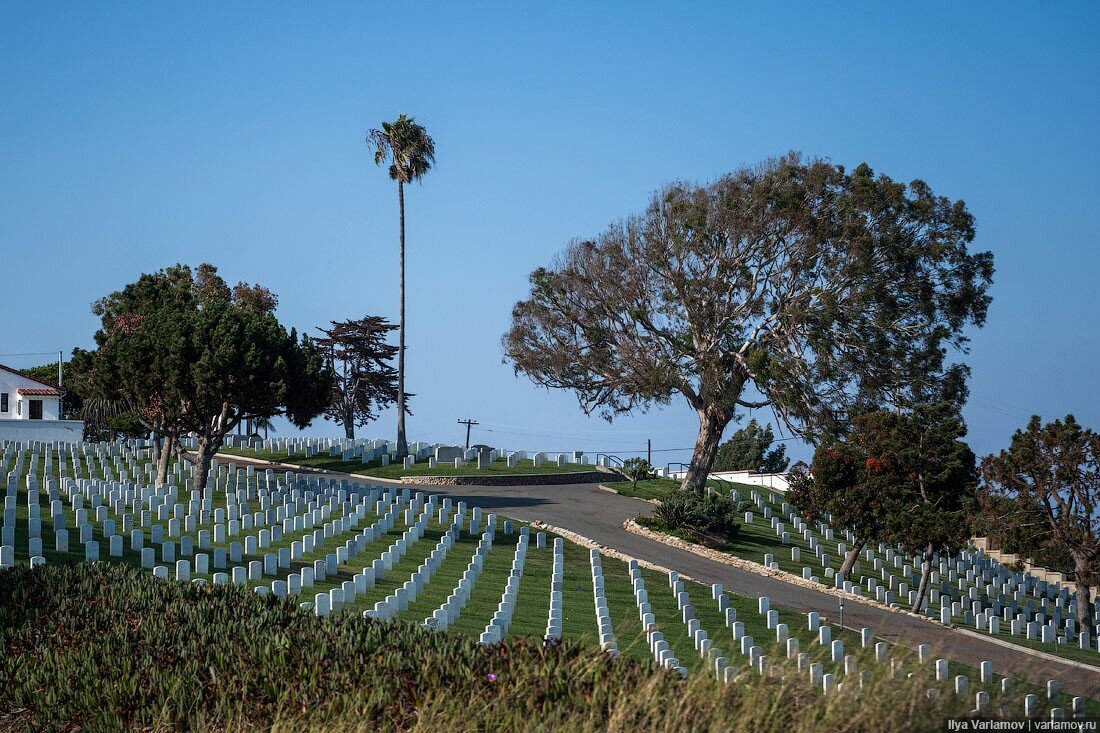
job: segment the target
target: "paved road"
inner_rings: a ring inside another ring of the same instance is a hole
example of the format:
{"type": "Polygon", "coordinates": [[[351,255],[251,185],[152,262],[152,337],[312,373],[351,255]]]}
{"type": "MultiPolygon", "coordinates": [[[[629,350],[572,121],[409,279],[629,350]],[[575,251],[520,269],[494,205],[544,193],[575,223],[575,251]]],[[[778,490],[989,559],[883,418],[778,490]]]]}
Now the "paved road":
{"type": "MultiPolygon", "coordinates": [[[[632,533],[621,527],[625,520],[653,510],[649,503],[605,491],[592,484],[546,486],[423,486],[426,492],[438,494],[520,520],[545,522],[574,532],[622,553],[676,570],[705,583],[720,583],[729,591],[747,597],[768,596],[776,606],[803,613],[816,610],[836,625],[839,615],[836,596],[720,563],[632,533]]],[[[867,604],[852,601],[845,605],[845,626],[854,629],[870,626],[880,638],[913,648],[922,643],[931,643],[937,655],[976,667],[983,661],[992,661],[994,672],[1042,684],[1049,679],[1059,679],[1065,692],[1100,700],[1100,672],[1040,657],[947,628],[867,604]]],[[[393,483],[347,475],[351,479],[375,484],[393,483]]],[[[406,483],[403,487],[420,488],[406,483]]]]}

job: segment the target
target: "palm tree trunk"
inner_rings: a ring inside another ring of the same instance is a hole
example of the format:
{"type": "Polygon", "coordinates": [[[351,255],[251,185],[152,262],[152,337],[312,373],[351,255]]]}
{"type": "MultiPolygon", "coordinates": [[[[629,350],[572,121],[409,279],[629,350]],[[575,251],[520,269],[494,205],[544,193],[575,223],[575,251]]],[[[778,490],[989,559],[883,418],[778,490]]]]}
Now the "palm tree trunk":
{"type": "Polygon", "coordinates": [[[400,220],[400,286],[398,372],[397,427],[397,443],[396,458],[401,461],[408,455],[408,451],[405,427],[405,392],[404,383],[405,369],[404,365],[405,353],[405,211],[403,183],[398,180],[400,220]]]}

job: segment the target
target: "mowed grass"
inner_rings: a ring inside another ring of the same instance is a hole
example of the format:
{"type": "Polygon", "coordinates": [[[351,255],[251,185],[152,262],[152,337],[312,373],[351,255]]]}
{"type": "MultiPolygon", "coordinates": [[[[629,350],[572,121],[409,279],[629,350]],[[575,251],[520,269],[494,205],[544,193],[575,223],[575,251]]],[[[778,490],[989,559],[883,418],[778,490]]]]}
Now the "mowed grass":
{"type": "MultiPolygon", "coordinates": [[[[603,485],[625,496],[646,500],[661,500],[680,488],[680,482],[675,480],[660,478],[638,480],[636,487],[632,481],[606,481],[603,485]]],[[[740,489],[743,496],[747,496],[746,491],[757,487],[745,484],[737,484],[727,481],[709,480],[706,485],[725,494],[732,488],[740,489]]]]}
{"type": "Polygon", "coordinates": [[[488,469],[478,469],[475,461],[466,463],[462,468],[455,468],[453,464],[442,464],[429,468],[426,460],[418,462],[408,469],[399,464],[382,465],[380,459],[364,464],[360,459],[345,461],[340,456],[295,454],[289,455],[282,451],[258,450],[238,448],[224,448],[218,454],[229,458],[237,456],[263,461],[393,480],[398,480],[406,476],[475,476],[498,475],[540,475],[583,472],[596,470],[595,466],[575,463],[566,463],[559,465],[553,461],[547,461],[536,467],[531,459],[519,460],[515,466],[508,466],[505,457],[493,461],[488,469]]]}
{"type": "MultiPolygon", "coordinates": [[[[499,517],[496,537],[473,594],[452,629],[477,638],[495,613],[508,578],[521,523],[515,522],[511,537],[501,530],[503,522],[499,517]]],[[[563,638],[594,646],[598,639],[589,550],[565,540],[565,569],[563,578],[563,638]]],[[[543,637],[549,611],[553,534],[547,534],[545,549],[536,547],[534,533],[531,537],[519,598],[509,633],[514,636],[543,637]]],[[[639,659],[651,659],[625,563],[610,557],[602,558],[606,594],[615,634],[622,651],[639,659]]],[[[481,536],[469,535],[469,516],[458,540],[430,581],[402,618],[421,622],[446,601],[466,569],[481,536]]],[[[665,575],[648,570],[642,572],[657,623],[681,663],[692,671],[702,667],[703,661],[696,652],[665,575]]],[[[385,577],[345,607],[344,613],[360,614],[401,586],[426,559],[447,528],[439,524],[435,512],[423,536],[385,577]]],[[[403,510],[389,532],[375,538],[359,555],[340,566],[338,573],[302,590],[298,602],[312,601],[315,595],[341,586],[364,567],[369,567],[406,529],[403,510]]],[[[697,616],[711,634],[716,647],[735,664],[740,656],[708,587],[688,583],[697,616]]],[[[272,581],[323,559],[351,534],[328,540],[278,572],[278,576],[246,581],[245,588],[270,587],[272,581]]],[[[732,598],[748,634],[758,638],[762,647],[775,633],[765,628],[765,619],[755,613],[755,599],[732,598]]],[[[70,529],[70,554],[52,552],[52,529],[47,533],[48,520],[42,520],[47,563],[83,558],[73,527],[75,516],[66,502],[67,525],[70,529]]],[[[124,538],[122,557],[109,557],[101,523],[95,522],[95,537],[101,542],[100,558],[140,567],[140,552],[130,549],[129,537],[124,538]]],[[[259,534],[259,526],[199,551],[210,556],[210,573],[203,575],[194,572],[193,558],[179,555],[179,538],[168,538],[177,543],[177,558],[192,560],[192,577],[211,581],[215,572],[229,572],[212,566],[213,548],[259,534]]],[[[26,562],[26,490],[24,480],[17,491],[20,519],[16,532],[19,560],[26,562]]],[[[240,566],[291,545],[302,534],[290,531],[253,555],[244,554],[240,566]]],[[[378,519],[371,505],[354,532],[364,528],[378,519]]],[[[174,575],[174,564],[164,561],[159,552],[156,563],[169,566],[170,575],[174,575]]],[[[791,623],[792,635],[799,636],[797,623],[791,623]]],[[[808,632],[801,633],[805,644],[813,637],[808,632]]],[[[343,516],[339,508],[332,514],[332,520],[343,516]]],[[[59,476],[56,460],[51,474],[59,476]]],[[[149,527],[145,527],[146,545],[149,543],[149,527]]]]}
{"type": "MultiPolygon", "coordinates": [[[[474,592],[452,630],[475,639],[496,611],[510,571],[521,524],[513,521],[513,534],[504,534],[499,516],[496,537],[474,592]]],[[[565,540],[564,612],[563,637],[590,647],[598,641],[597,628],[588,549],[565,540]]],[[[537,548],[533,529],[510,638],[542,638],[548,616],[552,549],[555,535],[547,532],[545,548],[537,548]]],[[[620,652],[644,662],[652,659],[641,625],[625,562],[603,556],[605,594],[620,652]]],[[[706,663],[695,650],[665,574],[649,570],[641,570],[656,623],[682,665],[695,672],[704,671],[706,663]]],[[[468,534],[469,514],[463,532],[425,589],[401,616],[402,621],[420,623],[448,598],[469,562],[480,537],[468,534]]],[[[403,584],[426,558],[447,529],[438,523],[436,511],[423,536],[382,580],[337,615],[357,616],[403,584]]],[[[718,653],[743,671],[749,662],[733,639],[708,585],[685,582],[696,616],[709,634],[718,653]]],[[[318,582],[294,602],[311,601],[314,594],[335,588],[350,579],[400,537],[407,525],[398,520],[394,527],[340,567],[338,574],[318,582]]],[[[766,627],[766,618],[757,612],[757,598],[729,596],[746,633],[773,663],[784,660],[785,649],[775,643],[775,631],[766,627]]],[[[808,630],[805,616],[779,608],[780,622],[788,624],[791,637],[799,638],[801,650],[823,665],[826,672],[842,675],[843,664],[829,660],[829,648],[816,643],[817,634],[808,630]]],[[[347,534],[331,539],[278,575],[279,579],[326,556],[352,534],[347,534]]],[[[21,480],[16,495],[22,516],[16,528],[25,553],[26,482],[21,480]]],[[[843,640],[846,653],[860,653],[857,634],[833,627],[833,638],[843,640]]],[[[121,558],[109,558],[103,542],[101,559],[139,566],[140,554],[130,550],[128,537],[121,558]]],[[[51,553],[49,564],[83,559],[72,530],[70,554],[51,553]]],[[[953,663],[952,674],[968,674],[972,690],[994,691],[995,685],[981,686],[974,670],[953,663]]],[[[295,540],[299,533],[290,533],[255,557],[246,556],[244,564],[295,540]]],[[[377,520],[372,504],[353,533],[377,520]]],[[[895,648],[894,655],[913,665],[911,652],[895,648]]],[[[277,578],[270,577],[246,583],[248,587],[267,586],[277,578]]],[[[72,527],[72,513],[66,501],[67,526],[72,527]]],[[[767,526],[758,520],[749,526],[767,526]]],[[[101,537],[102,525],[97,522],[97,532],[101,537]]],[[[42,543],[52,549],[52,540],[42,543]]],[[[342,516],[338,509],[331,518],[342,516]]]]}
{"type": "MultiPolygon", "coordinates": [[[[838,569],[843,559],[837,544],[851,545],[837,532],[832,541],[819,539],[819,543],[828,558],[828,563],[823,565],[801,533],[785,520],[783,530],[788,533],[789,543],[783,543],[781,535],[772,528],[770,518],[764,518],[762,510],[749,501],[754,520],[747,524],[741,516],[738,535],[718,549],[730,555],[764,565],[765,555],[771,554],[781,570],[802,578],[803,568],[809,567],[813,576],[827,585],[833,582],[825,576],[826,568],[838,569]],[[801,555],[798,560],[793,560],[791,550],[797,546],[801,555]]],[[[1052,654],[1070,660],[1100,667],[1100,652],[1096,648],[1082,649],[1076,644],[1045,644],[1039,641],[1026,639],[1023,634],[1012,636],[1008,623],[1002,619],[1001,631],[997,638],[1024,647],[1052,654]]],[[[743,501],[748,501],[751,491],[756,491],[775,517],[783,518],[782,505],[785,501],[782,495],[764,487],[736,484],[743,501]]],[[[848,578],[859,586],[864,597],[874,602],[875,595],[867,592],[866,581],[870,577],[888,588],[888,580],[883,578],[883,571],[874,571],[871,563],[862,558],[856,571],[848,578]]],[[[695,541],[688,533],[668,530],[660,521],[651,517],[644,518],[643,525],[689,541],[695,541]]],[[[639,482],[639,488],[644,483],[649,485],[646,491],[657,498],[668,493],[670,481],[658,479],[650,482],[639,482]]],[[[901,576],[901,569],[883,560],[882,564],[887,573],[901,576]]],[[[958,626],[988,635],[988,631],[963,626],[960,617],[953,622],[958,626]]],[[[983,590],[979,596],[985,602],[989,598],[983,590]]],[[[897,601],[904,606],[904,598],[897,601]]],[[[622,484],[607,484],[614,487],[622,484]]]]}

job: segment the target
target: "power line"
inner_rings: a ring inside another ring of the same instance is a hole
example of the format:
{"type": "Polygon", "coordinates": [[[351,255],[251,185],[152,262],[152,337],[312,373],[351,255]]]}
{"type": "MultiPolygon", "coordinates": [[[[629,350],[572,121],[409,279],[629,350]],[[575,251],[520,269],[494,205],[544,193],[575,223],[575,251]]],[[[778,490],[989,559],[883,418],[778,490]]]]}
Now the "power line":
{"type": "MultiPolygon", "coordinates": [[[[525,432],[505,431],[488,428],[480,427],[477,429],[481,431],[506,435],[560,439],[566,440],[573,439],[575,436],[559,434],[537,433],[525,432]]],[[[639,445],[642,441],[624,441],[608,440],[593,438],[584,438],[584,440],[591,440],[595,442],[623,445],[639,445]]]]}
{"type": "Polygon", "coordinates": [[[1023,412],[1031,414],[1035,414],[1035,411],[1020,407],[1017,405],[997,400],[987,397],[979,395],[972,395],[971,396],[984,401],[992,403],[1023,412]]]}
{"type": "MultiPolygon", "coordinates": [[[[677,431],[667,431],[655,433],[647,430],[639,431],[629,431],[615,430],[616,434],[621,435],[635,435],[639,436],[664,435],[672,434],[677,431]]],[[[524,426],[508,424],[490,423],[483,423],[483,425],[495,428],[508,428],[524,430],[545,430],[538,426],[524,426]]],[[[600,437],[603,433],[587,430],[573,431],[573,435],[579,435],[586,434],[591,437],[600,437]]]]}
{"type": "Polygon", "coordinates": [[[465,447],[468,451],[470,444],[470,440],[471,426],[480,424],[476,420],[468,419],[464,420],[460,419],[457,420],[458,424],[464,424],[466,427],[466,440],[465,447]]]}

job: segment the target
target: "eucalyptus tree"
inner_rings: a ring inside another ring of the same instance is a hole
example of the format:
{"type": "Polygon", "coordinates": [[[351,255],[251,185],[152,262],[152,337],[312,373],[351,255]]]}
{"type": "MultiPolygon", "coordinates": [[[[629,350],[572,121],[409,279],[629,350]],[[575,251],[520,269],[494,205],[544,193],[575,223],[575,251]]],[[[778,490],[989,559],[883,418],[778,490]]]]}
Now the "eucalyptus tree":
{"type": "Polygon", "coordinates": [[[513,306],[511,329],[501,339],[506,361],[542,387],[574,390],[584,411],[608,418],[683,398],[698,414],[699,429],[684,486],[702,487],[715,458],[723,430],[735,418],[737,407],[768,407],[796,433],[805,437],[842,432],[845,418],[861,405],[906,401],[950,372],[946,354],[967,349],[966,327],[984,324],[993,270],[990,252],[970,253],[975,223],[964,203],[935,195],[925,182],[898,183],[862,164],[853,170],[792,154],[753,168],[742,168],[707,185],[672,183],[654,194],[644,212],[614,223],[594,239],[572,241],[552,263],[531,273],[529,297],[513,306]]]}
{"type": "Polygon", "coordinates": [[[381,129],[372,129],[367,135],[367,144],[373,148],[375,163],[380,166],[387,165],[390,179],[397,182],[400,220],[400,274],[399,279],[400,301],[397,388],[397,458],[404,458],[408,453],[405,425],[405,347],[406,339],[405,298],[405,254],[406,246],[405,223],[405,202],[404,185],[419,180],[431,169],[435,161],[435,144],[423,126],[415,122],[414,118],[402,114],[393,122],[384,122],[381,129]]]}

